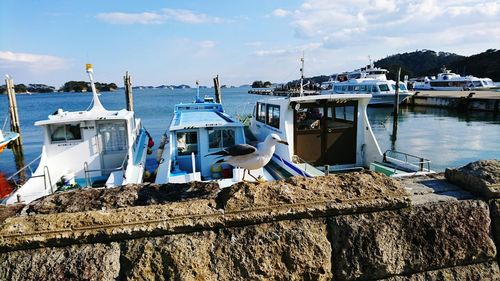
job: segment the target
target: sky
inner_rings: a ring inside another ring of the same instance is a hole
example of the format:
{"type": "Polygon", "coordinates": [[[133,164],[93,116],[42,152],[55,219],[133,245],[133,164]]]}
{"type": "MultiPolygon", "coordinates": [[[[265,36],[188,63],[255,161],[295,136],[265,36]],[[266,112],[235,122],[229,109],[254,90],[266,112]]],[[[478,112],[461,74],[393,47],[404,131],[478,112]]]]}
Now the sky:
{"type": "Polygon", "coordinates": [[[212,78],[219,74],[221,84],[234,85],[251,84],[255,79],[280,83],[296,79],[300,76],[300,57],[305,56],[305,76],[329,74],[356,69],[368,64],[369,57],[376,60],[395,54],[424,49],[470,55],[500,47],[500,1],[450,0],[352,0],[348,1],[326,0],[223,0],[219,1],[171,0],[55,0],[45,1],[1,0],[0,5],[0,74],[10,74],[16,83],[41,83],[58,87],[69,80],[86,80],[85,63],[93,63],[96,81],[123,84],[123,75],[129,70],[134,85],[194,84],[197,79],[203,85],[212,85],[212,78]]]}

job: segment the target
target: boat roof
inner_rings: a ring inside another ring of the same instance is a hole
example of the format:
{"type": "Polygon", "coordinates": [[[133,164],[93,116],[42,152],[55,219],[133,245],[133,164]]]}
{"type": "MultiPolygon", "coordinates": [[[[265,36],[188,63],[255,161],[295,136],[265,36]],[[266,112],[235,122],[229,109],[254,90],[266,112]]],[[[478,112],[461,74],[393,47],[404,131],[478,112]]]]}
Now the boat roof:
{"type": "Polygon", "coordinates": [[[320,100],[342,100],[349,99],[358,100],[362,100],[366,99],[369,100],[372,96],[371,94],[323,94],[319,95],[313,95],[297,97],[283,98],[274,98],[261,100],[261,102],[278,101],[288,100],[291,102],[312,102],[320,100]]]}
{"type": "Polygon", "coordinates": [[[196,128],[217,127],[241,127],[244,125],[235,119],[224,113],[220,104],[216,103],[207,102],[205,103],[198,103],[182,104],[176,105],[176,109],[170,128],[171,131],[176,130],[196,128]]]}
{"type": "Polygon", "coordinates": [[[78,111],[70,112],[59,109],[53,114],[48,116],[48,120],[42,120],[35,122],[35,126],[41,126],[53,124],[66,123],[71,123],[84,121],[95,120],[128,120],[133,118],[133,112],[124,109],[117,111],[100,110],[78,111]]]}

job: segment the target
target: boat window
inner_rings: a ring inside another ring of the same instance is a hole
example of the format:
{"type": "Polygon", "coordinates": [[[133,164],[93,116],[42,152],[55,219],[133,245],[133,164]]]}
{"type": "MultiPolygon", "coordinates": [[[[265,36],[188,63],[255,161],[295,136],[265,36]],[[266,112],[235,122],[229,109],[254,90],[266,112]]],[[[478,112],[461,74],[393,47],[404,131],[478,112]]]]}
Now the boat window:
{"type": "Polygon", "coordinates": [[[380,91],[389,91],[389,88],[387,84],[381,84],[379,85],[378,85],[380,89],[380,91]]]}
{"type": "Polygon", "coordinates": [[[233,129],[216,129],[212,130],[208,130],[209,145],[209,149],[220,149],[231,146],[235,144],[235,130],[233,129]]]}
{"type": "Polygon", "coordinates": [[[368,86],[364,85],[360,85],[359,88],[360,91],[365,92],[366,91],[366,87],[368,86]]]}
{"type": "Polygon", "coordinates": [[[376,85],[372,85],[372,92],[378,92],[378,86],[376,85]]]}
{"type": "Polygon", "coordinates": [[[103,152],[107,153],[108,152],[127,150],[127,143],[126,122],[106,122],[104,123],[98,123],[98,132],[101,137],[101,140],[103,148],[103,152]]]}
{"type": "Polygon", "coordinates": [[[258,122],[259,121],[263,123],[265,123],[266,117],[266,104],[258,103],[257,104],[257,114],[256,118],[258,122]]]}
{"type": "Polygon", "coordinates": [[[353,91],[354,86],[350,85],[348,87],[348,91],[353,91]]]}
{"type": "Polygon", "coordinates": [[[405,84],[401,84],[403,83],[399,84],[399,86],[400,90],[405,91],[408,89],[406,88],[405,84]]]}
{"type": "Polygon", "coordinates": [[[354,126],[354,119],[355,105],[348,105],[346,106],[337,106],[328,108],[327,117],[327,121],[328,129],[332,129],[349,128],[354,126]]]}
{"type": "Polygon", "coordinates": [[[480,81],[473,81],[475,87],[481,87],[482,86],[480,81]]]}
{"type": "Polygon", "coordinates": [[[279,106],[275,105],[269,105],[268,103],[267,108],[267,120],[266,124],[279,129],[280,117],[280,110],[279,106]]]}
{"type": "Polygon", "coordinates": [[[82,138],[81,133],[80,124],[74,124],[76,125],[69,124],[65,124],[63,125],[51,125],[50,127],[51,137],[51,141],[54,142],[61,142],[72,141],[81,140],[82,138]]]}
{"type": "Polygon", "coordinates": [[[343,86],[342,87],[342,91],[346,91],[347,90],[347,86],[345,85],[343,86]]]}
{"type": "Polygon", "coordinates": [[[190,155],[194,152],[196,154],[198,154],[198,143],[197,132],[177,132],[177,149],[178,155],[190,155]]]}
{"type": "Polygon", "coordinates": [[[359,91],[360,90],[360,86],[359,85],[355,85],[354,87],[354,91],[359,91]]]}
{"type": "Polygon", "coordinates": [[[311,130],[320,129],[321,127],[321,120],[324,114],[324,110],[321,106],[316,108],[307,108],[299,109],[296,114],[296,122],[295,126],[297,130],[311,130]]]}

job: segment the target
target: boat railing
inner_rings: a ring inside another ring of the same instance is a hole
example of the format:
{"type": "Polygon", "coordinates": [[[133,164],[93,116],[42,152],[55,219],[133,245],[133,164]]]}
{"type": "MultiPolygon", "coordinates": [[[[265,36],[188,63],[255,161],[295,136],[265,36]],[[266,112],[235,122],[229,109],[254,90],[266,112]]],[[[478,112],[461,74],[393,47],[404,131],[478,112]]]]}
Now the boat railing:
{"type": "Polygon", "coordinates": [[[128,163],[128,159],[129,153],[127,153],[122,161],[121,165],[115,168],[111,168],[93,169],[89,169],[88,164],[87,162],[84,162],[84,169],[85,181],[86,187],[91,187],[93,183],[92,184],[92,180],[90,176],[91,173],[99,172],[103,173],[103,172],[107,173],[108,172],[110,173],[118,171],[122,171],[123,177],[123,178],[127,178],[125,173],[128,163]]]}
{"type": "Polygon", "coordinates": [[[12,192],[17,191],[26,181],[26,179],[44,177],[44,187],[47,191],[47,181],[52,193],[53,189],[50,173],[48,166],[43,166],[43,174],[37,175],[33,175],[34,173],[32,166],[41,159],[41,155],[40,155],[6,179],[7,182],[14,183],[15,187],[12,192]],[[31,172],[29,178],[21,174],[27,171],[31,172]]]}
{"type": "Polygon", "coordinates": [[[383,155],[383,162],[388,163],[395,164],[395,173],[397,168],[401,168],[410,169],[411,171],[428,172],[432,172],[430,166],[431,161],[422,157],[417,156],[402,152],[394,150],[386,150],[383,155]]]}

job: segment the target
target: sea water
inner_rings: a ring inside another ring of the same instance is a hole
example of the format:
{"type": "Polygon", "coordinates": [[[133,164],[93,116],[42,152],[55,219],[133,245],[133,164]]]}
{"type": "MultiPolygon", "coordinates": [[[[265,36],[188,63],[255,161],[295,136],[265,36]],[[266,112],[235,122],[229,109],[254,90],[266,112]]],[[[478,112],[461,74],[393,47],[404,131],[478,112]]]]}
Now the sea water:
{"type": "MultiPolygon", "coordinates": [[[[453,110],[422,107],[402,107],[399,116],[397,133],[393,133],[392,107],[386,108],[368,108],[368,114],[371,125],[382,152],[392,149],[423,157],[431,160],[431,169],[442,172],[447,167],[457,167],[479,159],[500,159],[500,115],[486,112],[457,113],[453,110]]],[[[92,97],[91,93],[50,93],[46,94],[17,95],[17,101],[23,142],[24,164],[27,164],[40,155],[43,141],[42,129],[33,125],[35,121],[44,120],[59,108],[69,111],[86,110],[90,104],[92,97]]],[[[141,119],[144,126],[150,133],[158,145],[161,136],[169,126],[175,104],[192,102],[196,94],[196,89],[133,89],[134,107],[137,117],[141,119]]],[[[222,99],[226,113],[233,116],[251,114],[255,101],[270,97],[247,94],[248,88],[222,88],[222,99]]],[[[99,98],[107,110],[118,110],[125,107],[125,97],[122,89],[115,92],[103,92],[99,98]]],[[[7,177],[17,170],[14,156],[11,150],[6,149],[0,156],[0,171],[7,177]]],[[[8,102],[6,94],[0,97],[0,112],[3,118],[8,117],[8,102]]],[[[213,95],[213,89],[200,89],[200,96],[213,95]]],[[[148,169],[154,169],[154,153],[148,157],[148,169]]]]}

